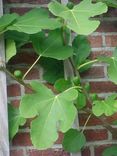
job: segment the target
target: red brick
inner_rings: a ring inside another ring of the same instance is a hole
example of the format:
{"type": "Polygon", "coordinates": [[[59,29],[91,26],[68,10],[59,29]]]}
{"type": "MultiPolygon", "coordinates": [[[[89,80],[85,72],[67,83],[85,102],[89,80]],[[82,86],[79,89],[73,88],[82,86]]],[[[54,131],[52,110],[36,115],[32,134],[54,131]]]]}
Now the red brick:
{"type": "Polygon", "coordinates": [[[112,52],[110,51],[95,51],[91,53],[90,58],[91,60],[95,59],[100,56],[110,56],[111,57],[112,56],[112,52]]]}
{"type": "Polygon", "coordinates": [[[10,84],[12,85],[8,85],[7,88],[7,93],[9,97],[16,96],[20,96],[21,94],[20,85],[18,84],[10,84]]]}
{"type": "Polygon", "coordinates": [[[25,51],[19,51],[21,52],[17,53],[17,55],[16,55],[9,61],[9,65],[15,65],[13,64],[17,65],[15,64],[20,65],[20,64],[31,65],[33,63],[34,63],[38,56],[34,53],[32,52],[33,53],[29,53],[25,51]]]}
{"type": "Polygon", "coordinates": [[[104,78],[104,67],[102,66],[98,67],[93,67],[86,71],[82,73],[81,72],[81,77],[84,78],[88,78],[92,79],[97,78],[104,78]]]}
{"type": "Polygon", "coordinates": [[[32,144],[30,138],[30,134],[28,133],[18,133],[15,137],[12,142],[14,144],[12,145],[19,146],[32,146],[32,144]]]}
{"type": "Polygon", "coordinates": [[[102,156],[102,151],[103,153],[104,149],[112,145],[106,145],[106,142],[105,145],[102,145],[94,148],[96,149],[94,150],[95,152],[95,156],[102,156]]]}
{"type": "Polygon", "coordinates": [[[15,150],[10,150],[10,156],[24,156],[23,150],[19,149],[15,150]]]}
{"type": "Polygon", "coordinates": [[[28,156],[70,156],[70,154],[66,152],[61,149],[51,149],[43,151],[33,150],[28,150],[27,152],[28,156]]]}
{"type": "Polygon", "coordinates": [[[14,7],[16,8],[10,8],[10,13],[16,13],[20,15],[22,15],[28,11],[29,11],[33,8],[20,8],[14,7]]]}
{"type": "Polygon", "coordinates": [[[115,46],[113,47],[117,46],[117,35],[110,35],[106,36],[106,40],[105,38],[106,42],[106,45],[110,47],[111,47],[115,46]]]}
{"type": "MultiPolygon", "coordinates": [[[[88,120],[87,126],[92,126],[101,125],[102,123],[99,119],[94,116],[92,116],[89,121],[88,120]]],[[[80,126],[83,126],[85,123],[89,115],[90,114],[83,113],[79,113],[79,120],[80,126]]],[[[117,119],[117,113],[111,116],[106,118],[106,119],[110,124],[117,119]]]]}
{"type": "Polygon", "coordinates": [[[117,87],[114,83],[107,81],[108,82],[103,81],[105,82],[90,82],[91,88],[91,92],[100,93],[104,93],[113,92],[117,91],[117,87]]]}
{"type": "Polygon", "coordinates": [[[97,129],[93,130],[85,130],[84,133],[86,137],[86,140],[89,141],[94,141],[103,140],[107,140],[108,139],[108,135],[107,130],[103,129],[98,130],[100,129],[97,129]]]}
{"type": "Polygon", "coordinates": [[[89,36],[88,38],[91,44],[91,47],[96,47],[94,48],[98,47],[102,47],[102,36],[89,36]]]}
{"type": "Polygon", "coordinates": [[[90,150],[87,146],[85,149],[83,149],[81,153],[82,153],[82,156],[90,156],[91,155],[90,150]]]}
{"type": "Polygon", "coordinates": [[[12,100],[11,103],[14,107],[19,107],[20,101],[21,100],[12,100]]]}
{"type": "Polygon", "coordinates": [[[5,0],[5,2],[12,3],[26,3],[39,4],[45,4],[50,2],[50,0],[32,0],[34,1],[30,0],[5,0]]]}
{"type": "Polygon", "coordinates": [[[101,21],[101,23],[97,30],[95,31],[100,32],[117,32],[117,22],[115,21],[101,21]]]}

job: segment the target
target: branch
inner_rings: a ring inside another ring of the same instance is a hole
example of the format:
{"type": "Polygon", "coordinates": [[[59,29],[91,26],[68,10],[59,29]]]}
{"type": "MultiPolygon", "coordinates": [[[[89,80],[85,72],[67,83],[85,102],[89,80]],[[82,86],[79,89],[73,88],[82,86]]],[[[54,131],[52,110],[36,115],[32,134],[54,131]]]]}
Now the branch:
{"type": "Polygon", "coordinates": [[[27,88],[34,92],[34,91],[30,85],[25,83],[23,80],[17,78],[9,71],[3,66],[1,66],[0,69],[0,71],[3,71],[7,74],[13,79],[15,80],[22,85],[27,88]]]}

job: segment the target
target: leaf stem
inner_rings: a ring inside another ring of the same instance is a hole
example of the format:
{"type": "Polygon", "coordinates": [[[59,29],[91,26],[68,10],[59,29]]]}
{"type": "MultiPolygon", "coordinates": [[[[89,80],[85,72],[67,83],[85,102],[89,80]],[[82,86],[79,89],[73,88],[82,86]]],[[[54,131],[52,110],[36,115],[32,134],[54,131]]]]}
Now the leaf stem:
{"type": "Polygon", "coordinates": [[[96,60],[89,61],[79,66],[78,69],[79,70],[85,66],[88,65],[93,64],[99,61],[97,60],[99,59],[94,59],[96,60]]]}
{"type": "Polygon", "coordinates": [[[39,55],[39,56],[36,60],[26,72],[23,77],[22,80],[26,79],[25,78],[32,69],[34,67],[41,57],[41,55],[39,55]]]}
{"type": "Polygon", "coordinates": [[[91,118],[92,114],[90,114],[87,119],[85,123],[81,132],[82,133],[83,133],[89,120],[91,118]]]}

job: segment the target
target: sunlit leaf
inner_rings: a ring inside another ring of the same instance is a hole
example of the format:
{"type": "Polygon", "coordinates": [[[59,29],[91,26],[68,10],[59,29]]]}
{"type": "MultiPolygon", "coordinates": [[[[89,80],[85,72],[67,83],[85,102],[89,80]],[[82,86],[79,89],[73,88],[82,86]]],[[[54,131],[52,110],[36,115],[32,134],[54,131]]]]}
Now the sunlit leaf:
{"type": "Polygon", "coordinates": [[[56,16],[58,16],[64,19],[67,24],[67,27],[75,32],[79,34],[87,35],[91,33],[96,30],[100,23],[98,20],[92,20],[88,18],[93,17],[99,15],[103,13],[107,12],[107,7],[105,3],[101,3],[101,2],[93,4],[92,2],[91,4],[91,0],[84,0],[79,4],[73,7],[73,9],[70,9],[66,6],[54,0],[48,6],[49,10],[56,16]]]}

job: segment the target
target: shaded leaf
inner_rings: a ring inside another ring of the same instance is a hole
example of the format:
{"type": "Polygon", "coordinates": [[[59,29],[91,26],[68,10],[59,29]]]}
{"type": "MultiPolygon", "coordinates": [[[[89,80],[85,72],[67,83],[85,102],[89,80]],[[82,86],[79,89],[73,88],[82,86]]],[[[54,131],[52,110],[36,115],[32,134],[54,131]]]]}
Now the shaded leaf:
{"type": "Polygon", "coordinates": [[[91,52],[91,47],[89,42],[86,36],[80,35],[78,35],[78,37],[77,35],[73,41],[72,45],[74,49],[74,60],[77,67],[79,67],[79,65],[83,63],[90,54],[91,52]]]}
{"type": "Polygon", "coordinates": [[[115,0],[97,0],[99,3],[100,1],[106,3],[108,6],[117,8],[117,1],[115,0]]]}
{"type": "Polygon", "coordinates": [[[107,148],[103,151],[102,156],[117,156],[117,146],[115,145],[111,146],[113,147],[109,147],[107,148]]]}
{"type": "Polygon", "coordinates": [[[69,131],[65,133],[63,143],[62,144],[64,149],[68,151],[69,152],[74,152],[72,153],[80,151],[82,147],[86,144],[86,139],[84,135],[84,134],[79,131],[75,129],[70,129],[69,131]]]}
{"type": "Polygon", "coordinates": [[[60,92],[64,91],[69,88],[73,86],[72,85],[71,80],[65,80],[64,78],[60,78],[62,79],[59,79],[56,81],[54,86],[56,90],[60,92]]]}
{"type": "Polygon", "coordinates": [[[44,58],[39,61],[41,62],[39,62],[42,67],[43,67],[44,71],[43,75],[43,79],[52,84],[54,84],[56,80],[58,80],[60,78],[64,77],[64,70],[63,63],[64,62],[60,61],[50,58],[44,58]]]}
{"type": "Polygon", "coordinates": [[[74,105],[73,106],[73,102],[77,97],[77,90],[70,88],[61,93],[57,95],[54,95],[52,91],[39,82],[33,81],[31,84],[32,88],[37,92],[30,95],[26,95],[22,98],[20,108],[21,115],[24,117],[29,118],[37,116],[32,122],[31,127],[31,136],[32,142],[35,147],[39,149],[45,149],[51,147],[58,137],[58,131],[65,132],[69,129],[70,129],[74,121],[76,114],[76,109],[74,105]]]}
{"type": "Polygon", "coordinates": [[[16,46],[14,40],[6,40],[6,61],[8,62],[16,53],[16,46]]]}
{"type": "Polygon", "coordinates": [[[78,98],[76,100],[75,104],[76,108],[80,110],[81,109],[86,106],[86,99],[85,95],[81,92],[78,92],[78,98]]]}
{"type": "Polygon", "coordinates": [[[9,125],[9,135],[10,139],[13,139],[14,135],[15,136],[19,129],[19,126],[23,126],[25,124],[26,120],[26,119],[21,116],[19,112],[19,109],[17,108],[15,108],[9,104],[8,106],[8,110],[9,114],[8,113],[9,125]]]}
{"type": "Polygon", "coordinates": [[[29,34],[21,33],[23,32],[13,31],[7,31],[7,33],[6,31],[4,35],[5,39],[14,40],[16,44],[16,47],[19,48],[28,42],[29,42],[29,38],[30,38],[29,34]]]}
{"type": "Polygon", "coordinates": [[[48,11],[42,8],[36,8],[28,12],[22,16],[18,18],[16,22],[11,26],[10,26],[6,29],[11,30],[15,30],[21,32],[23,32],[29,34],[33,34],[39,32],[43,29],[55,29],[61,26],[61,25],[57,20],[49,18],[48,11]]]}
{"type": "Polygon", "coordinates": [[[67,58],[73,55],[73,49],[69,46],[65,46],[63,45],[63,41],[62,39],[60,30],[57,29],[52,31],[47,35],[49,36],[45,36],[45,34],[44,33],[40,33],[32,36],[32,41],[35,51],[36,49],[37,54],[38,54],[44,57],[48,57],[60,60],[68,59],[67,58]]]}
{"type": "Polygon", "coordinates": [[[107,12],[107,8],[106,4],[100,2],[95,4],[91,3],[91,0],[84,0],[79,4],[73,7],[73,9],[70,9],[66,6],[54,0],[48,6],[49,10],[56,16],[62,17],[66,22],[67,23],[67,27],[75,32],[79,34],[86,35],[90,34],[91,33],[96,30],[100,23],[98,20],[92,20],[88,18],[93,17],[99,15],[103,13],[107,12]]]}

